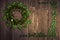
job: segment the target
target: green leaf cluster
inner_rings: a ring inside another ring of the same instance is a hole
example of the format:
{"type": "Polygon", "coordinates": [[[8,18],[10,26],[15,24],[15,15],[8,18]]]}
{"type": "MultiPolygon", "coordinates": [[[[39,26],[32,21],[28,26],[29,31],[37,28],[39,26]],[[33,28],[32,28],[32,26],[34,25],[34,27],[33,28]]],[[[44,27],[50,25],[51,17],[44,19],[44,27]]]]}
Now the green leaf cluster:
{"type": "Polygon", "coordinates": [[[51,0],[50,3],[53,9],[56,9],[57,7],[57,1],[53,0],[51,0]]]}
{"type": "Polygon", "coordinates": [[[13,2],[12,4],[8,4],[4,12],[6,14],[3,16],[3,20],[7,20],[8,21],[7,24],[7,25],[11,26],[9,25],[10,24],[14,26],[11,28],[16,28],[21,29],[25,26],[26,26],[32,22],[29,20],[27,20],[29,16],[31,13],[28,9],[28,7],[21,2],[17,3],[18,2],[13,2]],[[15,9],[19,9],[23,12],[21,12],[22,16],[22,19],[21,20],[15,19],[14,18],[12,15],[12,10],[15,9]],[[9,21],[11,23],[8,24],[8,23],[9,21]],[[25,24],[24,26],[22,25],[25,24]]]}
{"type": "Polygon", "coordinates": [[[55,38],[56,36],[56,14],[57,2],[53,0],[50,2],[50,3],[52,7],[53,11],[52,12],[52,21],[50,27],[48,31],[48,37],[50,37],[55,38]]]}
{"type": "Polygon", "coordinates": [[[32,34],[28,33],[28,37],[45,37],[47,36],[43,33],[42,32],[38,33],[34,33],[32,34]]]}

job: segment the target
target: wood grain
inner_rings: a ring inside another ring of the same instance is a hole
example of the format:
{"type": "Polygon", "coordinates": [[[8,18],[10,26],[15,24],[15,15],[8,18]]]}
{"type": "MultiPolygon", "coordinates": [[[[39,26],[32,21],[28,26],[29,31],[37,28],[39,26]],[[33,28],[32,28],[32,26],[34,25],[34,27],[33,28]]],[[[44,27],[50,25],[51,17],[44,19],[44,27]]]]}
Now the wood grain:
{"type": "Polygon", "coordinates": [[[38,4],[38,2],[46,1],[50,2],[47,0],[1,0],[0,3],[0,26],[1,24],[0,29],[0,33],[1,37],[0,35],[0,40],[60,40],[60,5],[59,7],[60,3],[59,4],[60,1],[58,0],[57,0],[58,4],[58,8],[56,9],[57,13],[56,20],[57,18],[57,23],[56,27],[57,33],[56,31],[57,37],[55,39],[46,37],[20,37],[20,35],[25,34],[29,35],[27,34],[29,33],[33,33],[42,32],[46,34],[47,36],[47,32],[52,20],[51,21],[51,17],[52,13],[51,15],[52,9],[50,4],[46,5],[48,4],[44,5],[42,4],[38,4]],[[30,15],[28,19],[32,20],[32,23],[28,26],[29,27],[21,30],[16,29],[14,30],[15,29],[10,29],[10,27],[6,27],[5,22],[6,21],[2,21],[2,17],[4,14],[4,9],[6,8],[6,4],[10,3],[8,4],[10,4],[14,2],[14,1],[18,2],[22,2],[23,3],[29,7],[29,10],[31,10],[32,14],[30,15]]]}

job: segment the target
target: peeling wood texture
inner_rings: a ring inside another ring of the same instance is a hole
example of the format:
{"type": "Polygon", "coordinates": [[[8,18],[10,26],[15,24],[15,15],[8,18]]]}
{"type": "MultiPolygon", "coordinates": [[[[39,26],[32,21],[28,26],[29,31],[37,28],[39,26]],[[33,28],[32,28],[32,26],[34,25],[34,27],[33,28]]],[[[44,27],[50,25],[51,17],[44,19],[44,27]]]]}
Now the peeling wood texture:
{"type": "Polygon", "coordinates": [[[44,1],[49,2],[51,0],[0,0],[0,40],[60,40],[60,1],[58,0],[57,0],[58,4],[58,8],[56,9],[57,13],[56,20],[57,18],[57,24],[56,28],[57,32],[56,31],[57,37],[55,39],[46,37],[20,37],[20,35],[25,34],[29,35],[26,33],[33,33],[42,32],[46,34],[47,36],[47,32],[52,20],[50,19],[52,19],[51,16],[52,9],[50,4],[40,4],[37,2],[46,2],[44,1]],[[2,21],[2,17],[4,14],[4,9],[6,8],[6,4],[10,4],[14,2],[14,1],[17,2],[21,2],[28,6],[29,7],[29,11],[30,9],[32,13],[29,17],[30,20],[32,20],[32,22],[29,26],[28,28],[20,30],[16,29],[11,29],[10,27],[6,27],[5,22],[6,21],[2,21]]]}

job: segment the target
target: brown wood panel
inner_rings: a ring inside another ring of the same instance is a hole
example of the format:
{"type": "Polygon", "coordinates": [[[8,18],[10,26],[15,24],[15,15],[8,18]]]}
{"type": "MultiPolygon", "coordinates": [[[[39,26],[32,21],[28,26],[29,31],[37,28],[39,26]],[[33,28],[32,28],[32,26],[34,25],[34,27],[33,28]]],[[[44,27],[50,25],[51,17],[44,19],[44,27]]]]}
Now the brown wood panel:
{"type": "Polygon", "coordinates": [[[47,34],[48,29],[51,23],[51,10],[52,12],[51,5],[49,3],[48,5],[38,4],[39,1],[42,2],[43,1],[47,1],[49,0],[1,0],[0,3],[0,26],[1,24],[0,29],[0,33],[1,37],[0,35],[0,40],[60,40],[60,31],[59,33],[60,29],[60,5],[59,7],[60,4],[58,0],[57,16],[56,19],[57,17],[57,24],[56,28],[57,32],[57,37],[55,39],[46,37],[29,37],[31,38],[27,37],[20,37],[20,35],[25,34],[29,35],[26,33],[33,33],[42,32],[46,34],[47,34]],[[10,4],[14,2],[14,1],[18,2],[22,2],[23,3],[29,7],[29,11],[30,9],[32,13],[29,17],[30,20],[31,18],[32,22],[29,26],[28,28],[20,30],[16,29],[11,29],[8,27],[6,27],[5,22],[6,21],[2,21],[2,16],[5,14],[3,12],[6,7],[6,4],[10,3],[8,4],[10,4]]]}

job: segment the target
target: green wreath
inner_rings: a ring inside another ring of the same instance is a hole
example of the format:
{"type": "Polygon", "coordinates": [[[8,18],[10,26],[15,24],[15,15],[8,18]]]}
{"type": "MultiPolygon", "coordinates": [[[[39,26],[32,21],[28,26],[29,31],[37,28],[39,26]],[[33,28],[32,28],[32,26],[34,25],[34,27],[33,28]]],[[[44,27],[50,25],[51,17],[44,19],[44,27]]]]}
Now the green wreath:
{"type": "Polygon", "coordinates": [[[21,2],[19,3],[16,2],[12,3],[12,4],[7,6],[7,8],[6,8],[4,13],[5,13],[3,17],[3,20],[8,20],[6,21],[7,25],[7,26],[11,26],[11,24],[13,28],[17,28],[20,29],[24,27],[25,29],[28,25],[29,24],[31,23],[31,19],[30,21],[28,18],[31,13],[28,9],[28,7],[22,3],[21,2]],[[22,16],[21,20],[15,19],[14,19],[12,15],[12,10],[14,9],[16,9],[14,10],[19,9],[19,12],[21,9],[21,14],[22,16]]]}

